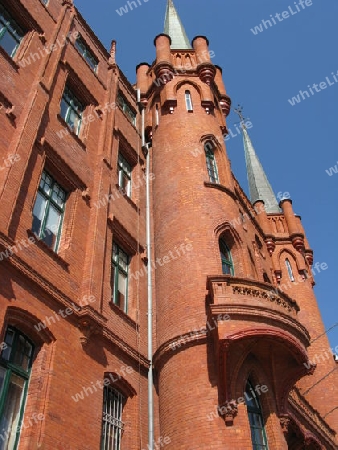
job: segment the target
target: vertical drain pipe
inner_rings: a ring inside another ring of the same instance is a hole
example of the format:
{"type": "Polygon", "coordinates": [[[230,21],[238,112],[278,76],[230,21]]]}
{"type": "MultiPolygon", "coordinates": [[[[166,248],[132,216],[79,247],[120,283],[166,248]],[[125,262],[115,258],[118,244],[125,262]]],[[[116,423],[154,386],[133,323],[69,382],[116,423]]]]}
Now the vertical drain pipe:
{"type": "Polygon", "coordinates": [[[152,311],[153,307],[152,288],[152,264],[151,241],[151,227],[150,194],[149,176],[150,172],[150,157],[149,148],[145,141],[145,109],[141,102],[140,91],[138,88],[137,93],[137,99],[139,107],[141,111],[142,127],[142,148],[146,153],[146,228],[147,262],[148,269],[147,271],[148,313],[147,311],[148,319],[148,359],[150,364],[148,374],[148,450],[154,450],[154,411],[153,388],[153,347],[152,343],[153,333],[153,315],[152,311]]]}

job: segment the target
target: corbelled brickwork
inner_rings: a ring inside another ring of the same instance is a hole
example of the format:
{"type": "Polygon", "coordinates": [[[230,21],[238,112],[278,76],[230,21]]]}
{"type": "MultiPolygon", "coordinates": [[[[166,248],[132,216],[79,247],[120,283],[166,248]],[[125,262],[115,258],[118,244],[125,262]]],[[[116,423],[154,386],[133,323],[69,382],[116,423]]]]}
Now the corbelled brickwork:
{"type": "MultiPolygon", "coordinates": [[[[108,53],[69,0],[50,0],[46,6],[39,0],[4,1],[0,3],[24,32],[20,44],[12,55],[0,45],[0,153],[4,162],[0,171],[0,344],[4,344],[8,326],[27,337],[35,347],[23,415],[18,449],[92,450],[100,448],[102,437],[103,383],[124,396],[121,422],[110,420],[123,429],[121,442],[110,449],[143,450],[148,446],[147,360],[147,263],[153,266],[155,442],[167,450],[228,449],[248,450],[253,448],[249,418],[247,383],[250,379],[252,398],[259,398],[264,431],[270,449],[337,449],[338,404],[336,363],[333,358],[313,290],[314,280],[313,256],[299,218],[293,213],[291,200],[282,200],[280,213],[266,214],[263,199],[251,204],[232,173],[224,142],[231,103],[223,83],[221,69],[212,63],[206,37],[197,36],[189,50],[170,49],[170,37],[164,34],[155,38],[156,59],[152,66],[142,62],[137,68],[137,92],[122,73],[115,61],[115,41],[108,53]],[[59,244],[54,250],[33,232],[33,219],[42,173],[47,172],[67,194],[59,244]],[[148,150],[151,161],[151,233],[153,262],[146,259],[146,208],[145,161],[148,150]],[[77,129],[60,106],[68,88],[83,106],[81,126],[77,129]],[[129,258],[127,291],[123,289],[123,270],[114,278],[113,242],[129,258]],[[231,253],[230,271],[222,270],[219,242],[221,238],[231,253]],[[131,173],[129,188],[118,156],[122,156],[131,173]],[[94,59],[88,60],[78,45],[79,35],[94,59]],[[143,146],[142,114],[145,126],[143,146]]],[[[0,420],[8,397],[0,395],[0,420]]],[[[9,370],[3,353],[0,366],[9,370]]]]}

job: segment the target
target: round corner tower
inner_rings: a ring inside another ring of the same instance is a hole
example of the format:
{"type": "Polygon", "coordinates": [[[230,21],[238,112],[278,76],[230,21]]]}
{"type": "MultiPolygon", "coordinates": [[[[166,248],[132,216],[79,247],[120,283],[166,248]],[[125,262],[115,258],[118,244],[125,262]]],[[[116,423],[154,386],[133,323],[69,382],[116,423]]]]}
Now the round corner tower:
{"type": "MultiPolygon", "coordinates": [[[[306,319],[301,319],[299,303],[292,297],[292,292],[279,287],[279,264],[276,249],[297,253],[299,274],[304,277],[304,284],[297,294],[313,295],[310,276],[312,253],[309,249],[299,219],[285,218],[274,198],[269,206],[269,195],[258,195],[255,201],[249,201],[232,173],[224,142],[227,131],[226,120],[231,104],[223,82],[221,68],[213,64],[208,39],[203,36],[196,36],[190,44],[172,2],[168,0],[165,32],[155,37],[156,59],[152,65],[143,62],[137,66],[137,85],[144,110],[144,127],[147,143],[151,143],[153,243],[154,263],[154,292],[156,335],[154,362],[159,398],[159,423],[161,436],[170,436],[171,442],[166,448],[175,450],[212,449],[250,450],[256,438],[262,449],[288,449],[299,432],[310,450],[322,445],[316,433],[310,431],[288,410],[291,400],[305,408],[305,401],[297,383],[315,372],[308,351],[311,341],[306,319]],[[283,238],[272,227],[279,217],[286,223],[283,238]],[[255,439],[252,424],[255,413],[261,423],[255,439]]],[[[326,448],[334,448],[334,432],[326,422],[322,429],[326,448]]],[[[243,128],[244,144],[249,155],[250,140],[243,128]]],[[[312,322],[318,313],[317,309],[308,321],[312,322]]],[[[322,421],[319,415],[313,421],[322,421]]],[[[286,202],[282,210],[288,211],[286,202]]]]}

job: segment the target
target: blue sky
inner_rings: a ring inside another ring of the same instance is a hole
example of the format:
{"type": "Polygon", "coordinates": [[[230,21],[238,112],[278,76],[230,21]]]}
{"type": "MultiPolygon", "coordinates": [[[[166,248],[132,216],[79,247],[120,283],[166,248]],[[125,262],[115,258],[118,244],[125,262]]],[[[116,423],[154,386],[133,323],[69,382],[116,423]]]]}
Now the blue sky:
{"type": "MultiPolygon", "coordinates": [[[[337,164],[338,156],[337,122],[338,118],[338,75],[332,76],[338,72],[337,47],[337,30],[338,0],[307,0],[304,9],[293,0],[280,0],[276,3],[269,0],[174,0],[189,38],[199,35],[206,35],[215,54],[213,62],[223,67],[223,75],[227,90],[235,106],[239,103],[244,104],[244,115],[250,118],[253,125],[250,135],[275,192],[290,192],[295,212],[301,215],[307,236],[314,251],[314,262],[327,263],[328,269],[316,275],[317,284],[315,290],[326,328],[338,323],[337,290],[337,266],[335,254],[338,242],[335,238],[338,220],[338,173],[330,175],[325,171],[337,164]],[[289,101],[301,91],[308,91],[310,98],[304,92],[299,103],[292,106],[289,101]],[[275,23],[263,25],[261,21],[271,19],[272,14],[275,23]],[[263,31],[255,34],[250,30],[259,25],[263,31]],[[282,17],[283,11],[290,12],[282,17]]],[[[124,0],[75,0],[75,4],[86,20],[108,50],[112,39],[117,40],[117,62],[131,82],[135,83],[135,66],[142,61],[152,62],[155,58],[154,37],[163,31],[166,0],[139,0],[140,6],[121,16],[115,11],[128,3],[124,0]]],[[[247,193],[247,185],[242,137],[235,137],[228,140],[227,149],[235,175],[247,193]]],[[[338,326],[328,333],[332,347],[338,346],[338,326]]],[[[228,127],[236,133],[234,125],[239,120],[232,111],[228,120],[228,127]]]]}

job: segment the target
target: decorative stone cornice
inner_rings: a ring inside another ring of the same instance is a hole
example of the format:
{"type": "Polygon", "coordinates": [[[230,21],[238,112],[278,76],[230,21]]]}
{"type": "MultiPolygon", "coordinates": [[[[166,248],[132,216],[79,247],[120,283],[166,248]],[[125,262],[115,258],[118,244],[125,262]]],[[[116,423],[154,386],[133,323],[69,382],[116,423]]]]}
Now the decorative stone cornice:
{"type": "Polygon", "coordinates": [[[306,399],[302,395],[296,387],[290,391],[288,401],[294,416],[297,416],[307,423],[310,429],[314,436],[322,443],[326,445],[325,450],[334,450],[337,448],[335,443],[335,439],[336,433],[326,422],[321,416],[316,409],[314,409],[306,399]]]}

